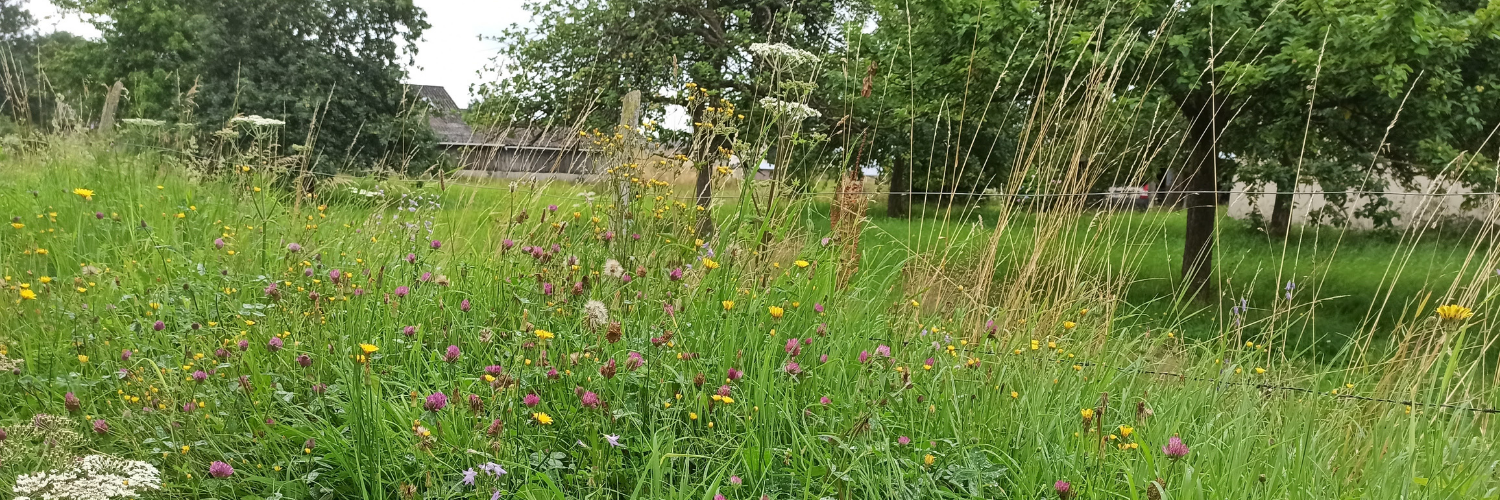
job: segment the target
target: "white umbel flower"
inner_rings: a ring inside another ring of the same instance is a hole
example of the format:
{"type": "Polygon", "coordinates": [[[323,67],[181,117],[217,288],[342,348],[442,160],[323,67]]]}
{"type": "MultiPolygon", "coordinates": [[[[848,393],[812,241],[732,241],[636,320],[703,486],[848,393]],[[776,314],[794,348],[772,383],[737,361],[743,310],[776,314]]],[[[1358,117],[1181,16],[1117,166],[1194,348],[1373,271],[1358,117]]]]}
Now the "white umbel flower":
{"type": "Polygon", "coordinates": [[[801,121],[805,119],[822,116],[820,112],[810,107],[800,103],[784,101],[771,97],[764,97],[759,102],[764,108],[791,121],[801,121]]]}
{"type": "Polygon", "coordinates": [[[284,125],[284,121],[269,118],[265,118],[258,115],[251,115],[247,117],[238,116],[230,120],[231,124],[245,123],[259,127],[267,127],[284,125]]]}
{"type": "Polygon", "coordinates": [[[45,500],[110,500],[120,498],[138,498],[142,491],[160,489],[160,476],[157,468],[146,462],[123,459],[106,455],[88,455],[65,469],[18,475],[13,490],[19,499],[35,497],[45,500]]]}
{"type": "Polygon", "coordinates": [[[753,43],[750,47],[751,52],[771,61],[775,64],[783,64],[791,66],[797,66],[817,61],[818,57],[810,52],[794,48],[784,43],[767,44],[763,43],[753,43]]]}

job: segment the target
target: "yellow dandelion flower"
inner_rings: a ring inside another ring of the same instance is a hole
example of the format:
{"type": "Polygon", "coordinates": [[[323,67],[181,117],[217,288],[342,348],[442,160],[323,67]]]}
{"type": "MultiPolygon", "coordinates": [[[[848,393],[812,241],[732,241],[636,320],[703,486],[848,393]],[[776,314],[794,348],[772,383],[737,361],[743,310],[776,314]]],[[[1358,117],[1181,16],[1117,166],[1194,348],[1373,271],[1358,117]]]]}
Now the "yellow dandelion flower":
{"type": "Polygon", "coordinates": [[[926,454],[923,459],[924,463],[928,466],[932,466],[935,462],[936,458],[933,454],[926,454]]]}
{"type": "Polygon", "coordinates": [[[35,292],[29,289],[21,289],[19,293],[21,298],[27,300],[34,300],[38,297],[35,292]]]}
{"type": "Polygon", "coordinates": [[[74,194],[82,197],[86,200],[92,200],[92,196],[94,195],[94,191],[89,189],[83,188],[75,188],[72,192],[74,194]]]}
{"type": "Polygon", "coordinates": [[[1094,410],[1091,408],[1085,408],[1080,411],[1080,415],[1085,419],[1091,419],[1094,414],[1094,410]]]}
{"type": "Polygon", "coordinates": [[[358,346],[364,354],[367,355],[371,354],[379,350],[378,346],[371,344],[366,343],[362,343],[358,346]]]}
{"type": "Polygon", "coordinates": [[[811,264],[807,261],[803,260],[798,260],[793,263],[798,267],[801,268],[805,268],[809,266],[811,264]]]}
{"type": "Polygon", "coordinates": [[[78,361],[85,364],[89,362],[89,357],[86,355],[81,355],[81,354],[77,356],[78,361]]]}
{"type": "Polygon", "coordinates": [[[532,413],[532,416],[539,424],[544,425],[551,425],[554,421],[552,417],[545,413],[542,412],[532,413]]]}
{"type": "Polygon", "coordinates": [[[1444,321],[1454,322],[1464,320],[1472,316],[1472,310],[1465,306],[1454,304],[1450,304],[1439,307],[1436,311],[1437,316],[1444,321]]]}
{"type": "Polygon", "coordinates": [[[1075,322],[1071,321],[1064,321],[1063,323],[1063,327],[1070,330],[1076,327],[1077,325],[1075,322]]]}
{"type": "Polygon", "coordinates": [[[715,261],[706,257],[702,259],[702,263],[705,268],[710,270],[718,268],[719,264],[715,261]]]}

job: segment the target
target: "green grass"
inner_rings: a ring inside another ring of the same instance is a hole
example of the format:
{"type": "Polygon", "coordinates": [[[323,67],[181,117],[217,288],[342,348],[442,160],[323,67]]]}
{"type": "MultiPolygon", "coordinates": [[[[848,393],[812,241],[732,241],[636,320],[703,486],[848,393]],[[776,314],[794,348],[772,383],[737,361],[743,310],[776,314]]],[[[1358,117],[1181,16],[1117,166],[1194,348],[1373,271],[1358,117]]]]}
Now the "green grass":
{"type": "MultiPolygon", "coordinates": [[[[385,198],[349,195],[347,187],[377,188],[373,180],[348,180],[298,204],[263,167],[218,178],[196,178],[168,159],[63,142],[0,161],[0,212],[19,219],[0,236],[0,265],[5,277],[0,344],[16,371],[0,375],[0,424],[12,437],[0,443],[0,490],[9,492],[16,475],[64,465],[71,457],[100,452],[148,462],[161,471],[161,488],[147,498],[489,498],[498,490],[503,498],[1044,498],[1063,479],[1083,498],[1153,498],[1151,480],[1164,482],[1167,498],[1493,498],[1497,482],[1487,417],[1469,411],[1366,401],[1343,395],[1491,406],[1499,403],[1480,360],[1494,332],[1491,282],[1464,285],[1476,316],[1462,323],[1410,318],[1380,327],[1432,341],[1401,360],[1326,364],[1286,351],[1315,296],[1350,295],[1318,307],[1317,332],[1351,331],[1382,285],[1378,269],[1402,248],[1375,237],[1346,236],[1336,259],[1309,248],[1286,275],[1324,280],[1321,288],[1279,303],[1275,269],[1281,255],[1269,240],[1231,227],[1221,235],[1226,289],[1252,291],[1257,310],[1243,328],[1227,324],[1220,310],[1172,305],[1169,295],[1179,218],[1164,212],[1108,215],[1130,247],[1063,245],[1056,255],[1085,256],[1080,291],[1021,291],[1033,301],[1003,310],[988,300],[928,300],[943,291],[918,286],[907,266],[951,247],[955,275],[974,267],[992,226],[940,225],[942,233],[876,217],[864,237],[860,270],[847,288],[838,288],[839,242],[824,247],[826,211],[811,203],[769,228],[737,204],[718,207],[712,270],[690,232],[694,211],[642,193],[627,227],[607,243],[600,237],[624,219],[605,197],[589,205],[570,187],[388,183],[385,198]],[[584,323],[585,301],[600,300],[622,332],[618,343],[584,323]],[[464,470],[495,462],[509,473],[463,484],[464,470]],[[1192,447],[1186,458],[1171,460],[1160,449],[1175,435],[1192,447]],[[65,416],[64,423],[40,430],[32,424],[39,412],[65,416]],[[621,261],[632,281],[608,277],[608,259],[621,261]],[[595,392],[608,407],[586,408],[576,390],[595,392]],[[235,467],[227,479],[207,476],[214,460],[235,467]],[[1104,277],[1134,275],[1136,285],[1116,290],[1104,277]],[[443,410],[424,409],[429,394],[449,398],[443,410]],[[543,260],[522,253],[522,247],[553,248],[543,260]],[[1261,384],[1308,388],[1314,392],[1260,389],[1261,384]],[[859,361],[884,344],[892,356],[859,361]],[[486,379],[488,365],[504,367],[498,382],[486,379]],[[361,343],[379,347],[368,360],[359,359],[361,343]],[[71,193],[75,187],[95,190],[92,201],[71,193]],[[810,339],[793,357],[790,338],[810,339]],[[727,385],[732,404],[711,398],[727,385]],[[105,420],[108,433],[94,433],[90,421],[105,420]],[[631,370],[630,353],[640,353],[645,365],[631,370]],[[761,247],[766,228],[778,236],[761,247]]],[[[1421,266],[1408,269],[1392,291],[1400,304],[1451,279],[1457,245],[1419,243],[1421,266]]],[[[1014,215],[994,277],[954,276],[1005,285],[1032,242],[1033,215],[1014,215]]],[[[1063,237],[1089,241],[1087,213],[1063,237]]]]}

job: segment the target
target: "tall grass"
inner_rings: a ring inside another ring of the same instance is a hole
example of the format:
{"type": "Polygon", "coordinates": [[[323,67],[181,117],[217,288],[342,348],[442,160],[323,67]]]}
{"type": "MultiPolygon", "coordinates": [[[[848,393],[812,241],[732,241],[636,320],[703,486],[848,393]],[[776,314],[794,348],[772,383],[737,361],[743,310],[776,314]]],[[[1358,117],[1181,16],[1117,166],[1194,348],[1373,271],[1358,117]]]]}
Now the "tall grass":
{"type": "MultiPolygon", "coordinates": [[[[1124,213],[1094,210],[1081,194],[1112,170],[1138,182],[1155,157],[1181,151],[1139,150],[1085,162],[1123,143],[1169,144],[1171,137],[1133,137],[1117,124],[1155,115],[1153,110],[1116,105],[1113,91],[1133,83],[1119,66],[1075,67],[1075,78],[1039,77],[1056,87],[1004,104],[1005,88],[971,102],[1024,109],[1013,171],[992,205],[940,205],[910,221],[854,218],[830,228],[825,200],[719,174],[711,202],[699,210],[700,192],[653,180],[639,168],[650,156],[628,127],[599,136],[602,179],[574,186],[533,182],[455,182],[450,178],[336,178],[305,191],[303,162],[258,135],[210,152],[133,147],[89,137],[42,137],[0,159],[0,210],[12,218],[0,241],[5,293],[0,349],[10,373],[0,376],[0,428],[29,430],[0,442],[0,489],[10,491],[18,475],[67,466],[73,457],[100,452],[149,462],[162,471],[160,498],[814,498],[1045,497],[1065,481],[1078,498],[1493,498],[1498,490],[1491,424],[1500,401],[1493,347],[1497,207],[1475,233],[1454,240],[1408,228],[1391,243],[1312,226],[1284,244],[1231,229],[1218,234],[1218,302],[1187,301],[1175,281],[1180,220],[1173,212],[1124,213]],[[69,428],[37,424],[42,413],[68,416],[69,428]],[[1172,457],[1163,448],[1175,437],[1190,450],[1172,457]],[[225,478],[209,475],[215,461],[235,468],[225,478]]],[[[691,161],[711,166],[739,136],[695,136],[691,161]]],[[[769,131],[766,141],[795,142],[796,128],[752,112],[745,126],[769,131]]],[[[858,215],[860,190],[843,183],[834,204],[858,215]]],[[[1099,47],[1099,61],[1119,56],[1120,47],[1099,47]]]]}

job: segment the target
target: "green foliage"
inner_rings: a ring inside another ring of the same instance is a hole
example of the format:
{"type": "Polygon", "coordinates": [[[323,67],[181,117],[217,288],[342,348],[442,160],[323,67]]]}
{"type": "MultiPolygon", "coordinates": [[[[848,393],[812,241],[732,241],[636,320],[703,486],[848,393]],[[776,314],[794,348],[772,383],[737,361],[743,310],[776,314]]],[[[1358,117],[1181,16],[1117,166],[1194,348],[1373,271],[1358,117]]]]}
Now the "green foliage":
{"type": "MultiPolygon", "coordinates": [[[[80,0],[69,4],[91,14],[104,39],[76,63],[87,68],[76,85],[108,87],[116,78],[123,80],[129,93],[119,116],[164,119],[193,124],[202,132],[218,130],[236,115],[260,115],[287,121],[286,144],[314,143],[314,171],[326,172],[389,168],[418,172],[436,162],[435,140],[422,114],[426,107],[401,83],[415,42],[428,26],[423,11],[408,0],[231,1],[209,0],[80,0]]],[[[104,97],[100,93],[92,95],[95,110],[104,97]]]]}

